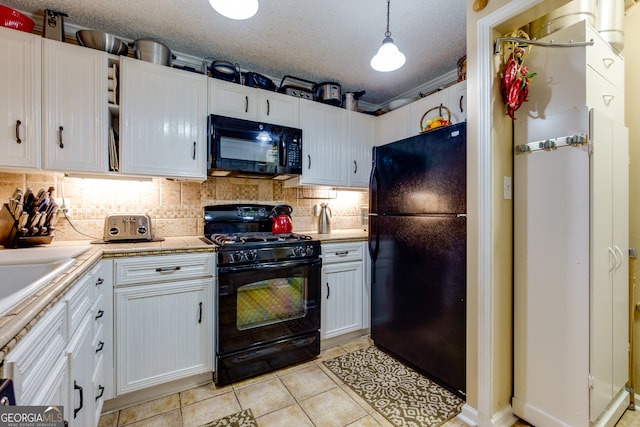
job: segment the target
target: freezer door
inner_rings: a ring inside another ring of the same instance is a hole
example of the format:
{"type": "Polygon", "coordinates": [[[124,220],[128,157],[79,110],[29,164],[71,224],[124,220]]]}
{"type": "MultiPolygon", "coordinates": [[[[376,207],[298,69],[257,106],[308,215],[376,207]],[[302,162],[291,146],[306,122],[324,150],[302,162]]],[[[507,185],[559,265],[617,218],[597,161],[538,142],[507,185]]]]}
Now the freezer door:
{"type": "Polygon", "coordinates": [[[370,220],[370,252],[372,256],[371,325],[371,337],[377,346],[401,359],[459,395],[465,393],[466,369],[466,218],[453,216],[408,216],[372,216],[370,220]]]}
{"type": "Polygon", "coordinates": [[[441,214],[466,212],[466,123],[461,123],[389,144],[373,148],[373,166],[370,185],[370,212],[381,214],[441,214]]]}

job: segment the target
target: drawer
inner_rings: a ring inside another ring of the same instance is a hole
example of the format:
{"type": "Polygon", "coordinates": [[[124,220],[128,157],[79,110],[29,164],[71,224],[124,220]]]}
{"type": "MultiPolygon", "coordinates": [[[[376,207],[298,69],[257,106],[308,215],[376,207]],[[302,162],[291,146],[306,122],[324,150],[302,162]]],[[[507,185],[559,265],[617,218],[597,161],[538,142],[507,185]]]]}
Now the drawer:
{"type": "Polygon", "coordinates": [[[587,40],[594,39],[594,45],[586,48],[587,58],[587,65],[593,68],[600,75],[620,89],[624,82],[624,62],[622,57],[615,53],[609,45],[601,39],[599,35],[590,27],[587,32],[587,40]]]}
{"type": "Polygon", "coordinates": [[[102,411],[104,401],[105,389],[105,381],[104,364],[102,356],[96,364],[94,373],[92,379],[92,383],[94,390],[92,398],[94,399],[95,403],[94,421],[94,425],[99,425],[99,421],[102,411]]]}
{"type": "Polygon", "coordinates": [[[105,282],[107,275],[106,266],[104,262],[100,262],[93,268],[89,274],[92,278],[91,282],[94,289],[94,295],[98,295],[106,292],[109,290],[105,290],[105,282]]]}
{"type": "Polygon", "coordinates": [[[94,350],[93,355],[94,353],[96,362],[100,359],[102,359],[106,351],[108,351],[107,346],[108,348],[108,343],[105,342],[104,333],[104,328],[102,325],[97,328],[92,341],[92,347],[94,350]]]}
{"type": "Polygon", "coordinates": [[[97,327],[103,325],[106,314],[105,309],[106,311],[105,303],[104,305],[105,297],[101,294],[97,296],[97,297],[91,309],[94,316],[95,323],[94,330],[97,330],[97,327]]]}
{"type": "Polygon", "coordinates": [[[67,309],[68,327],[68,336],[71,337],[80,324],[85,315],[91,308],[93,304],[93,285],[91,284],[92,278],[89,274],[89,277],[86,276],[74,285],[70,292],[65,296],[65,300],[67,309]]]}
{"type": "Polygon", "coordinates": [[[183,254],[159,256],[140,257],[119,259],[115,261],[115,274],[114,285],[119,286],[143,283],[181,280],[209,276],[213,276],[213,271],[214,261],[212,253],[196,253],[192,254],[183,254]]]}
{"type": "Polygon", "coordinates": [[[338,243],[322,244],[322,252],[323,264],[328,264],[337,262],[356,261],[363,259],[363,249],[365,244],[358,242],[356,243],[338,243]]]}
{"type": "Polygon", "coordinates": [[[603,78],[591,68],[587,66],[587,97],[586,101],[588,106],[598,110],[614,120],[620,122],[624,122],[624,93],[618,88],[608,81],[603,78]]]}

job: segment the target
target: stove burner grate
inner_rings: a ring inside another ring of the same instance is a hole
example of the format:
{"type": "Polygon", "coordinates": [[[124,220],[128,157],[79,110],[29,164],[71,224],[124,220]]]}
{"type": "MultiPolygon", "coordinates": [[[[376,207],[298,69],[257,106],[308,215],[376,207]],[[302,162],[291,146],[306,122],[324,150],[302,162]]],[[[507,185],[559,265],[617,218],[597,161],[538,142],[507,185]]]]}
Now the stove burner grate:
{"type": "Polygon", "coordinates": [[[212,234],[209,238],[212,242],[220,246],[237,244],[254,243],[271,243],[292,242],[309,240],[313,239],[309,236],[295,233],[282,234],[278,234],[262,232],[257,232],[253,233],[240,233],[218,234],[212,234]]]}

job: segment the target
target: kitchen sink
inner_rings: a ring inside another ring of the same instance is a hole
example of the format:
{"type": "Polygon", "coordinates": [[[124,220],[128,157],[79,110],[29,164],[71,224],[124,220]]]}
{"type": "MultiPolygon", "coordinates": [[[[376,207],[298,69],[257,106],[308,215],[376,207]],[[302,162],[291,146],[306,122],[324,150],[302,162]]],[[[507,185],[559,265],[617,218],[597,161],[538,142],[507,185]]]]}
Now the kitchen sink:
{"type": "Polygon", "coordinates": [[[57,276],[76,263],[75,258],[88,250],[90,246],[71,246],[67,247],[40,247],[0,250],[0,315],[50,282],[57,276]]]}

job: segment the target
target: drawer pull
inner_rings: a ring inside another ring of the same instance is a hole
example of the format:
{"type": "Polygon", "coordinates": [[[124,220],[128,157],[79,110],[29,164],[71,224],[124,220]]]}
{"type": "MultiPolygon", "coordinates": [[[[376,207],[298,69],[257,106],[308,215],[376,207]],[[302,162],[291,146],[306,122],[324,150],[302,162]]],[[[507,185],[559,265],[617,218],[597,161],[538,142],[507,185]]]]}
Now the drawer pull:
{"type": "Polygon", "coordinates": [[[101,385],[100,384],[98,388],[100,391],[99,393],[95,398],[96,401],[100,399],[103,395],[105,390],[105,387],[101,385]]]}
{"type": "Polygon", "coordinates": [[[104,279],[102,278],[98,278],[96,281],[95,285],[98,286],[103,284],[104,283],[104,279]]]}
{"type": "Polygon", "coordinates": [[[615,60],[612,58],[603,58],[602,61],[603,61],[603,65],[608,69],[614,64],[615,60]]]}
{"type": "Polygon", "coordinates": [[[74,418],[76,418],[78,413],[83,407],[83,388],[77,384],[76,380],[74,380],[74,390],[79,390],[79,396],[80,400],[78,408],[74,408],[74,418]]]}
{"type": "Polygon", "coordinates": [[[202,317],[203,307],[203,303],[201,302],[199,302],[199,315],[198,322],[199,324],[202,323],[202,317]]]}
{"type": "Polygon", "coordinates": [[[616,97],[613,95],[605,95],[607,94],[603,95],[603,100],[606,106],[609,106],[614,99],[616,97]]]}
{"type": "Polygon", "coordinates": [[[338,251],[340,252],[335,252],[335,256],[345,257],[346,256],[349,254],[349,251],[338,251]]]}
{"type": "Polygon", "coordinates": [[[179,266],[176,266],[172,267],[159,267],[154,270],[157,272],[163,273],[166,272],[173,272],[178,271],[182,268],[179,266]]]}
{"type": "Polygon", "coordinates": [[[328,281],[326,284],[327,290],[327,294],[326,299],[328,300],[330,296],[330,287],[328,281]]]}
{"type": "Polygon", "coordinates": [[[23,123],[19,120],[17,120],[16,123],[15,127],[16,143],[21,145],[22,141],[20,137],[20,125],[23,123]]]}
{"type": "Polygon", "coordinates": [[[59,126],[59,130],[58,135],[59,141],[58,146],[59,144],[59,148],[63,149],[64,148],[63,137],[63,126],[59,126]]]}
{"type": "Polygon", "coordinates": [[[104,314],[104,311],[100,309],[95,317],[95,320],[102,318],[104,314]]]}
{"type": "Polygon", "coordinates": [[[95,351],[96,354],[101,351],[102,351],[104,347],[104,343],[103,341],[99,341],[99,343],[97,349],[95,351]]]}

